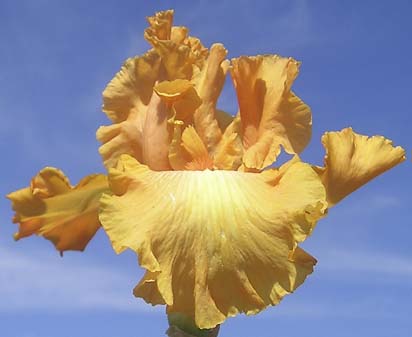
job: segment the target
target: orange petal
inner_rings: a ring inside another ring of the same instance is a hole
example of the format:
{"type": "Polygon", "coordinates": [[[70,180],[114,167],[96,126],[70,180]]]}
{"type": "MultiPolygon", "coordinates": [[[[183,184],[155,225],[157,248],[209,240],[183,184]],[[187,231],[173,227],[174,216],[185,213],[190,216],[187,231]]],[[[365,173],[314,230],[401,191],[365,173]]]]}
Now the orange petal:
{"type": "Polygon", "coordinates": [[[198,170],[213,169],[213,162],[209,155],[205,146],[194,128],[191,125],[185,128],[182,135],[183,122],[179,121],[175,121],[174,130],[174,136],[169,149],[169,162],[174,170],[198,170]]]}
{"type": "Polygon", "coordinates": [[[145,33],[158,39],[162,40],[166,40],[170,39],[173,20],[174,10],[167,10],[163,11],[156,12],[154,16],[148,17],[146,18],[150,26],[147,28],[145,33]]]}
{"type": "Polygon", "coordinates": [[[264,174],[229,171],[152,171],[129,156],[121,156],[118,168],[110,170],[110,181],[116,192],[114,196],[103,195],[100,220],[111,241],[115,251],[119,253],[129,248],[138,253],[140,265],[149,271],[134,290],[135,295],[141,296],[150,303],[167,303],[169,313],[178,312],[191,317],[199,328],[211,328],[240,312],[251,314],[257,313],[269,305],[277,304],[283,297],[296,289],[312,271],[316,260],[296,246],[310,234],[317,221],[325,212],[325,190],[318,176],[309,165],[299,162],[288,163],[279,170],[268,170],[264,174]]]}
{"type": "Polygon", "coordinates": [[[152,95],[152,89],[159,76],[160,57],[155,52],[150,51],[143,55],[128,59],[124,64],[119,72],[115,76],[107,86],[103,92],[103,110],[114,123],[118,123],[126,120],[132,110],[137,114],[145,114],[148,105],[152,95]]]}
{"type": "Polygon", "coordinates": [[[199,136],[196,131],[192,126],[188,126],[183,132],[182,137],[182,144],[186,151],[191,155],[192,161],[186,165],[186,170],[202,170],[209,169],[213,168],[213,163],[210,157],[205,145],[202,140],[199,136]]]}
{"type": "Polygon", "coordinates": [[[169,148],[169,152],[168,159],[169,157],[169,162],[173,170],[185,170],[187,166],[193,159],[185,148],[182,143],[182,128],[184,127],[184,123],[178,120],[174,122],[174,131],[172,140],[169,148]]]}
{"type": "Polygon", "coordinates": [[[146,119],[147,109],[153,93],[153,87],[159,75],[160,58],[152,51],[140,56],[127,60],[121,69],[107,86],[103,93],[103,110],[107,115],[115,124],[113,125],[100,127],[96,133],[96,137],[102,144],[99,151],[107,168],[115,166],[117,162],[118,158],[121,154],[128,154],[133,156],[138,160],[142,161],[143,143],[143,130],[146,119]]]}
{"type": "Polygon", "coordinates": [[[194,124],[196,129],[207,148],[209,152],[213,152],[221,138],[222,134],[215,116],[216,112],[216,104],[224,84],[227,71],[229,67],[229,61],[225,60],[227,53],[227,51],[222,44],[215,44],[211,47],[209,56],[204,66],[198,74],[191,80],[195,83],[195,87],[202,101],[202,103],[194,115],[194,124]]]}
{"type": "Polygon", "coordinates": [[[322,142],[326,151],[323,168],[317,167],[316,169],[321,177],[327,191],[327,197],[329,205],[332,206],[357,189],[372,179],[400,163],[405,160],[405,151],[400,147],[394,147],[391,141],[381,136],[377,136],[369,137],[355,133],[350,127],[338,132],[328,132],[323,135],[322,142]]]}
{"type": "Polygon", "coordinates": [[[247,168],[261,169],[270,165],[275,161],[281,150],[280,145],[289,153],[293,154],[301,152],[310,140],[311,132],[311,113],[309,107],[290,91],[291,86],[298,73],[299,63],[290,58],[283,58],[276,55],[267,55],[252,57],[242,57],[232,60],[233,67],[230,71],[238,97],[240,113],[243,127],[243,142],[246,149],[243,160],[247,168]]]}
{"type": "Polygon", "coordinates": [[[203,63],[207,53],[207,49],[205,49],[198,39],[184,36],[187,32],[183,26],[173,30],[173,37],[172,33],[173,11],[166,11],[157,13],[153,16],[148,18],[150,26],[145,30],[144,37],[153,47],[158,55],[160,55],[166,74],[166,79],[170,80],[179,79],[192,79],[194,64],[198,67],[203,63]]]}
{"type": "Polygon", "coordinates": [[[171,169],[168,158],[169,148],[173,135],[173,122],[172,120],[174,117],[171,110],[161,99],[157,94],[153,94],[152,98],[147,111],[143,132],[143,162],[149,166],[152,170],[166,170],[171,169]]]}
{"type": "Polygon", "coordinates": [[[72,188],[66,176],[58,169],[47,167],[39,172],[31,181],[31,187],[22,189],[11,193],[7,196],[12,202],[12,206],[15,212],[14,222],[19,223],[19,230],[15,235],[15,240],[35,234],[40,235],[53,242],[57,250],[61,252],[68,250],[84,250],[86,246],[100,226],[97,215],[101,193],[110,191],[106,176],[100,174],[88,176],[82,179],[78,185],[72,188]]]}
{"type": "Polygon", "coordinates": [[[154,90],[157,94],[168,105],[173,106],[174,111],[176,115],[175,116],[176,119],[189,122],[192,120],[194,112],[198,108],[201,103],[201,101],[198,95],[191,82],[187,80],[178,79],[171,81],[165,81],[161,82],[154,87],[154,90]]]}
{"type": "Polygon", "coordinates": [[[242,163],[243,147],[241,138],[240,134],[241,130],[241,124],[240,117],[236,117],[227,127],[218,145],[213,157],[214,166],[218,169],[225,170],[236,170],[240,167],[242,163]]]}

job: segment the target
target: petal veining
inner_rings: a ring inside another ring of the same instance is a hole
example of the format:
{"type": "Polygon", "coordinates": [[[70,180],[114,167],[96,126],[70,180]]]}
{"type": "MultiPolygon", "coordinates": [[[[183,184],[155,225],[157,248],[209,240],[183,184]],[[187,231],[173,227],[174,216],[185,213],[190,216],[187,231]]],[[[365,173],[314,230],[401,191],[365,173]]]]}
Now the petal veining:
{"type": "Polygon", "coordinates": [[[180,312],[192,317],[199,328],[211,328],[239,312],[256,313],[269,305],[277,304],[283,296],[295,290],[312,271],[315,259],[297,247],[297,243],[303,241],[311,232],[316,222],[325,212],[325,190],[318,176],[309,165],[299,162],[292,163],[278,170],[268,170],[264,174],[226,171],[175,171],[155,172],[128,156],[121,156],[118,168],[110,170],[110,180],[116,195],[103,195],[100,219],[117,253],[129,248],[138,254],[140,264],[149,271],[135,290],[135,294],[154,304],[167,303],[169,312],[180,312]]]}

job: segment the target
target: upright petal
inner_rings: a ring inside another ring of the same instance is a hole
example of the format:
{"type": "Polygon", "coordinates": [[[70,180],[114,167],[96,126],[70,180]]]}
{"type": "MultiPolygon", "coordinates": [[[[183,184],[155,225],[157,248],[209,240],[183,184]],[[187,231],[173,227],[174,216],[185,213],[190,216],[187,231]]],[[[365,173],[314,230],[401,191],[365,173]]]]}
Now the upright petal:
{"type": "Polygon", "coordinates": [[[172,28],[173,18],[173,11],[158,12],[153,16],[148,18],[149,26],[145,31],[144,38],[151,44],[158,55],[160,55],[166,74],[166,79],[170,80],[179,79],[190,79],[193,74],[193,68],[195,64],[198,67],[202,65],[207,54],[207,49],[203,47],[199,39],[186,36],[188,30],[183,27],[172,28]]]}
{"type": "Polygon", "coordinates": [[[143,162],[149,166],[152,170],[166,170],[171,169],[168,158],[169,148],[173,135],[173,121],[174,117],[172,112],[171,107],[167,106],[157,94],[153,94],[146,116],[143,132],[143,162]]]}
{"type": "Polygon", "coordinates": [[[117,169],[110,170],[110,181],[116,195],[103,195],[100,219],[117,253],[129,248],[139,255],[139,263],[149,271],[135,289],[135,294],[154,304],[167,303],[169,312],[179,312],[193,318],[199,328],[211,328],[239,312],[254,314],[269,305],[277,304],[282,297],[296,289],[312,271],[315,259],[297,247],[297,243],[303,241],[311,232],[316,222],[325,212],[325,190],[317,174],[307,165],[300,162],[292,162],[278,170],[267,171],[263,174],[225,171],[172,171],[154,172],[127,156],[122,156],[117,169]]]}
{"type": "Polygon", "coordinates": [[[229,67],[229,61],[225,60],[227,53],[227,51],[222,44],[213,44],[210,50],[210,53],[204,66],[198,74],[191,80],[195,83],[195,87],[202,101],[202,103],[195,113],[194,116],[194,123],[196,130],[208,149],[209,153],[213,152],[221,138],[222,133],[215,115],[216,115],[216,104],[224,84],[227,71],[229,67]]]}
{"type": "Polygon", "coordinates": [[[150,26],[146,30],[146,34],[161,40],[169,40],[171,37],[171,31],[173,22],[174,10],[167,10],[163,11],[159,11],[152,16],[146,18],[150,26]]]}
{"type": "Polygon", "coordinates": [[[103,192],[109,193],[107,177],[101,174],[91,175],[84,178],[75,187],[71,186],[66,176],[58,169],[47,167],[37,174],[31,181],[31,186],[11,193],[7,196],[12,202],[12,206],[15,212],[14,222],[19,224],[19,230],[15,235],[16,240],[35,234],[40,235],[53,242],[57,250],[61,252],[68,250],[83,250],[100,226],[97,213],[99,206],[99,199],[103,192]]]}
{"type": "Polygon", "coordinates": [[[323,135],[322,142],[326,151],[323,168],[317,167],[316,169],[321,177],[327,191],[327,197],[329,205],[332,206],[357,189],[372,179],[400,163],[405,160],[405,151],[400,147],[394,147],[391,141],[381,136],[377,136],[369,137],[355,133],[350,127],[338,132],[328,132],[323,135]]]}
{"type": "Polygon", "coordinates": [[[281,146],[290,154],[300,153],[310,140],[311,132],[311,113],[309,107],[290,91],[292,84],[298,73],[299,63],[290,58],[283,58],[276,55],[266,55],[253,57],[242,57],[232,60],[233,67],[231,73],[238,98],[243,128],[243,140],[245,151],[243,160],[246,167],[256,169],[262,169],[270,165],[275,161],[281,150],[281,146]]]}
{"type": "Polygon", "coordinates": [[[118,123],[127,119],[131,111],[135,111],[139,115],[144,114],[151,98],[154,85],[159,76],[160,57],[152,50],[142,55],[127,59],[120,70],[107,86],[103,92],[103,110],[114,123],[118,123]]]}
{"type": "Polygon", "coordinates": [[[108,126],[102,126],[97,130],[96,137],[102,144],[99,151],[107,168],[115,166],[120,155],[123,154],[128,154],[141,161],[143,160],[143,132],[148,106],[153,94],[153,87],[159,76],[159,72],[160,58],[152,51],[143,55],[127,60],[119,72],[108,85],[103,93],[103,110],[107,115],[115,124],[108,126]]]}

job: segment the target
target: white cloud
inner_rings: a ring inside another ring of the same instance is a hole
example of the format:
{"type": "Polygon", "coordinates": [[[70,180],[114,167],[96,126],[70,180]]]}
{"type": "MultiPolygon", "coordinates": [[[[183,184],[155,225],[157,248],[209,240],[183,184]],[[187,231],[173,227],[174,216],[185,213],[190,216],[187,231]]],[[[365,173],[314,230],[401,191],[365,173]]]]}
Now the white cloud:
{"type": "Polygon", "coordinates": [[[57,256],[43,256],[33,253],[18,254],[14,252],[0,249],[0,311],[49,310],[56,310],[60,312],[91,309],[96,310],[141,311],[163,311],[162,307],[154,308],[133,297],[132,290],[135,281],[134,277],[114,268],[92,264],[91,262],[79,264],[72,260],[68,261],[57,256]]]}

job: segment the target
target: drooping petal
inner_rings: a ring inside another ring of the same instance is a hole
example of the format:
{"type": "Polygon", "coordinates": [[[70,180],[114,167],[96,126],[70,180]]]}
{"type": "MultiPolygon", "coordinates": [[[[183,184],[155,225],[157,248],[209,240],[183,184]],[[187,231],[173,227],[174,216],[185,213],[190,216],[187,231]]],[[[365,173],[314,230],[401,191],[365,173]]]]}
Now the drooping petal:
{"type": "Polygon", "coordinates": [[[400,146],[394,147],[391,141],[381,136],[376,136],[370,137],[355,133],[350,127],[337,132],[326,132],[321,139],[326,151],[324,162],[324,167],[319,167],[315,168],[318,172],[325,186],[327,193],[328,205],[332,206],[357,189],[372,179],[400,163],[405,160],[405,152],[400,146]]]}
{"type": "Polygon", "coordinates": [[[318,176],[309,165],[299,162],[292,162],[277,170],[270,170],[260,174],[228,171],[174,171],[154,172],[128,156],[122,156],[117,169],[110,170],[110,182],[116,195],[103,195],[100,219],[117,254],[129,248],[138,253],[140,265],[149,271],[133,292],[152,304],[167,303],[169,312],[180,312],[193,318],[199,328],[211,328],[239,312],[256,313],[269,305],[277,304],[283,296],[297,288],[312,271],[316,260],[299,248],[296,243],[303,241],[311,232],[316,222],[325,212],[325,190],[318,176]]]}
{"type": "Polygon", "coordinates": [[[53,242],[57,250],[61,252],[68,250],[83,250],[100,226],[98,218],[99,199],[102,193],[109,193],[107,177],[101,174],[91,175],[84,178],[75,187],[71,186],[66,176],[58,169],[47,167],[39,172],[31,181],[31,186],[11,193],[7,197],[11,200],[15,215],[13,221],[19,224],[19,230],[15,235],[16,240],[35,234],[40,235],[53,242]]]}
{"type": "Polygon", "coordinates": [[[246,167],[256,169],[262,169],[272,164],[280,153],[282,146],[289,154],[296,154],[301,152],[310,140],[311,132],[311,112],[308,106],[301,101],[295,94],[290,91],[292,84],[298,73],[299,63],[291,58],[283,58],[276,55],[266,55],[253,57],[242,57],[232,60],[233,67],[230,71],[238,97],[240,113],[243,127],[243,140],[245,151],[243,160],[246,167]]]}
{"type": "Polygon", "coordinates": [[[227,51],[222,44],[213,44],[210,50],[210,53],[204,66],[198,74],[193,79],[196,89],[202,101],[202,103],[195,113],[194,116],[194,125],[199,135],[205,144],[209,152],[212,153],[215,149],[222,136],[215,114],[216,114],[216,104],[224,84],[226,75],[229,68],[229,61],[225,60],[227,53],[227,51]]]}

